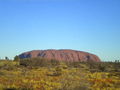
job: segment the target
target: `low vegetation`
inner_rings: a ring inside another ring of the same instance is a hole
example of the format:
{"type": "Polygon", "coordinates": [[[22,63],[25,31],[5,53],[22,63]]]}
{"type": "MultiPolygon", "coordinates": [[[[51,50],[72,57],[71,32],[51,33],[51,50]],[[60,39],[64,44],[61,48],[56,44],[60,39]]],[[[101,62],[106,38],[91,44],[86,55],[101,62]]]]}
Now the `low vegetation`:
{"type": "Polygon", "coordinates": [[[17,56],[14,61],[10,60],[0,60],[0,90],[120,90],[120,63],[118,62],[62,62],[55,60],[49,60],[42,58],[38,58],[26,59],[20,60],[17,56]]]}

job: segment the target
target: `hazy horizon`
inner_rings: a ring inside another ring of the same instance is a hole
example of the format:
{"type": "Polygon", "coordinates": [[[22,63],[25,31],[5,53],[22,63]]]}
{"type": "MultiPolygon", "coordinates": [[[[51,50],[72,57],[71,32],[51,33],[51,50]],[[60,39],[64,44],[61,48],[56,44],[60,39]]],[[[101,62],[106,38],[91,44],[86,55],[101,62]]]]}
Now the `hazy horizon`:
{"type": "Polygon", "coordinates": [[[0,58],[4,58],[6,56],[12,59],[13,59],[13,57],[24,52],[33,50],[56,49],[70,49],[88,52],[96,55],[99,56],[102,61],[105,61],[120,60],[120,6],[120,0],[66,0],[0,0],[0,58]]]}

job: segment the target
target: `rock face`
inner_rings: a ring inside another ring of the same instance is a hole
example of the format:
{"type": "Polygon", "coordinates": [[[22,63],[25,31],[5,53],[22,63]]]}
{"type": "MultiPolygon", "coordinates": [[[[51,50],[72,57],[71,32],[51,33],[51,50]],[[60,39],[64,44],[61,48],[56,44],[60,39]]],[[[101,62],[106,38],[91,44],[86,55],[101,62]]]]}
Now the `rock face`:
{"type": "Polygon", "coordinates": [[[96,57],[96,55],[81,51],[71,50],[66,50],[68,49],[64,50],[35,50],[23,53],[18,56],[22,59],[27,58],[33,58],[37,57],[46,58],[49,60],[53,59],[61,61],[74,61],[72,62],[81,61],[91,61],[100,62],[101,61],[97,55],[96,57]]]}

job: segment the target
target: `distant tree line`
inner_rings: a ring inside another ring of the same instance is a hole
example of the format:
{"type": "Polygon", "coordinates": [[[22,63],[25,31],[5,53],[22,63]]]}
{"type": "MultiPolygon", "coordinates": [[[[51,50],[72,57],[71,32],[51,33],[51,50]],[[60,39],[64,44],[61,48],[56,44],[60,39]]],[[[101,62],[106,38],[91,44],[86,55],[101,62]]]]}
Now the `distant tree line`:
{"type": "Polygon", "coordinates": [[[116,71],[116,72],[120,71],[120,64],[119,60],[115,60],[115,62],[95,62],[91,60],[92,61],[84,62],[75,62],[61,61],[53,59],[50,60],[45,58],[30,58],[20,59],[19,56],[15,56],[14,61],[18,61],[19,62],[21,66],[30,67],[52,67],[61,65],[61,63],[64,63],[64,65],[70,68],[71,67],[77,68],[81,68],[92,72],[109,72],[114,71],[112,72],[116,71]]]}
{"type": "Polygon", "coordinates": [[[28,68],[26,67],[33,68],[42,67],[46,67],[50,68],[53,67],[62,66],[64,68],[80,68],[84,70],[86,70],[92,72],[120,72],[120,61],[118,60],[113,61],[115,62],[95,62],[91,60],[87,62],[75,62],[61,61],[53,59],[50,60],[45,58],[30,58],[20,59],[19,56],[15,56],[13,61],[11,59],[10,61],[8,57],[4,57],[6,58],[3,60],[4,59],[0,60],[1,61],[3,61],[3,62],[1,62],[0,63],[3,63],[5,60],[6,61],[5,64],[2,65],[1,68],[8,68],[8,69],[12,68],[12,69],[16,67],[16,66],[18,67],[22,67],[20,66],[25,67],[28,68]],[[9,63],[13,63],[11,62],[17,62],[17,65],[13,66],[13,64],[9,64],[9,63]]]}

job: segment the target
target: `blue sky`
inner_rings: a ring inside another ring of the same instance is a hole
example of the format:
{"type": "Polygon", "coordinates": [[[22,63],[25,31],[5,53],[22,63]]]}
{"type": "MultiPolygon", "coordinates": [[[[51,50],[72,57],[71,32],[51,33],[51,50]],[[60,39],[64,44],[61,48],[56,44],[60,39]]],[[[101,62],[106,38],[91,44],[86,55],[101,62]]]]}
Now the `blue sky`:
{"type": "Polygon", "coordinates": [[[0,0],[0,58],[4,58],[6,56],[10,57],[8,58],[13,58],[14,56],[26,51],[41,49],[72,49],[89,52],[97,55],[104,61],[110,61],[118,59],[120,60],[120,6],[120,0],[0,0]]]}

